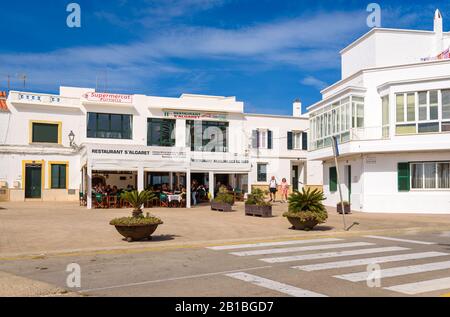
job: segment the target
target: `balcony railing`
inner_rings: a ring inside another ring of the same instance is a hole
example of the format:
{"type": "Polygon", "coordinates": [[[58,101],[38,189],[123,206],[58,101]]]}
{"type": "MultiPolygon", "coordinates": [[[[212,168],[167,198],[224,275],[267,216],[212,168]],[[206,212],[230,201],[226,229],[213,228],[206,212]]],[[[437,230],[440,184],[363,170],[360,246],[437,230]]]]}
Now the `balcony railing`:
{"type": "MultiPolygon", "coordinates": [[[[338,138],[338,142],[341,144],[347,143],[353,141],[358,141],[381,140],[385,140],[390,138],[389,134],[390,130],[389,126],[377,127],[353,128],[348,131],[342,132],[336,135],[338,138]]],[[[332,136],[328,136],[323,138],[310,141],[310,150],[313,151],[325,148],[332,147],[332,136]]]]}
{"type": "Polygon", "coordinates": [[[42,94],[22,92],[11,91],[9,95],[9,100],[14,103],[15,102],[26,103],[30,104],[55,105],[55,106],[62,105],[75,106],[79,106],[80,102],[78,98],[63,97],[58,95],[42,94]]]}

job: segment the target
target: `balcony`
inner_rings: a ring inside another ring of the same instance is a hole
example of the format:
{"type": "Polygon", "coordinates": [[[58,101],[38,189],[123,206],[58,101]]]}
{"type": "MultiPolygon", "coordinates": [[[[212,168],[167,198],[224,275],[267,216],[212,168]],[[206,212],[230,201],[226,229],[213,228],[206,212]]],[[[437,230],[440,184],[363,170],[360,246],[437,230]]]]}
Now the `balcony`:
{"type": "Polygon", "coordinates": [[[56,107],[60,109],[70,110],[75,111],[80,111],[80,100],[76,98],[65,97],[57,95],[43,94],[23,92],[11,91],[9,94],[8,100],[17,108],[24,108],[30,110],[38,108],[46,108],[53,111],[56,107]]]}
{"type": "MultiPolygon", "coordinates": [[[[336,134],[338,137],[338,143],[343,144],[348,143],[354,141],[363,141],[382,140],[386,140],[390,138],[389,132],[390,126],[376,127],[353,128],[347,131],[336,134]]],[[[323,138],[314,140],[310,140],[310,152],[315,151],[323,149],[332,147],[332,139],[330,135],[323,138]]]]}

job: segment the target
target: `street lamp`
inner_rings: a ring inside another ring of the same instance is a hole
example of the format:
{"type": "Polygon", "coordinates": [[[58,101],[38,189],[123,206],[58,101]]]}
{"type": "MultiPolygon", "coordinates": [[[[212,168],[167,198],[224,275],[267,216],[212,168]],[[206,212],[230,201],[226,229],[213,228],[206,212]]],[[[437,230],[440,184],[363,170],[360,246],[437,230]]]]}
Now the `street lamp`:
{"type": "Polygon", "coordinates": [[[70,131],[69,135],[68,135],[70,143],[70,147],[72,147],[74,145],[75,135],[73,131],[70,131]]]}

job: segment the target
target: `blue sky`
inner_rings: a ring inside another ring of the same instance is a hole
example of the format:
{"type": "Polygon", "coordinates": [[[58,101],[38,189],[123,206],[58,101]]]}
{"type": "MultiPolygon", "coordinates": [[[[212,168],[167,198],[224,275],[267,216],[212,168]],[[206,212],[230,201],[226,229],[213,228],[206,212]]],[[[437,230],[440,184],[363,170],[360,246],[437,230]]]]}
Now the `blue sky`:
{"type": "MultiPolygon", "coordinates": [[[[183,93],[192,93],[233,96],[245,102],[247,112],[282,114],[292,114],[292,100],[300,97],[305,107],[319,100],[322,88],[340,79],[340,50],[368,31],[366,6],[372,1],[229,0],[72,0],[8,1],[2,0],[0,60],[0,89],[6,89],[8,73],[12,76],[12,89],[23,89],[18,74],[27,74],[27,90],[56,93],[60,85],[95,87],[98,81],[100,90],[104,90],[106,79],[109,92],[142,94],[177,97],[183,93]],[[77,30],[66,27],[66,6],[71,2],[79,2],[82,12],[82,27],[77,30]]],[[[432,30],[434,11],[438,6],[450,22],[450,3],[446,1],[409,0],[411,1],[378,1],[382,8],[382,27],[432,30]]]]}

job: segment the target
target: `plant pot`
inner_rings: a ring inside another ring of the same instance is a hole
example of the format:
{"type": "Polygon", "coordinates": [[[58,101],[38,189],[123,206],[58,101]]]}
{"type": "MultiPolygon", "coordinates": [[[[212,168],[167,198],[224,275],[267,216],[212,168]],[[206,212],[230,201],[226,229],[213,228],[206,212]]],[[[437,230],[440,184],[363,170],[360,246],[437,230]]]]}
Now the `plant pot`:
{"type": "Polygon", "coordinates": [[[122,226],[116,225],[115,227],[118,232],[124,237],[126,238],[128,242],[144,240],[145,239],[150,239],[152,234],[157,230],[158,224],[153,224],[155,225],[151,225],[129,226],[122,226]]]}
{"type": "MultiPolygon", "coordinates": [[[[345,214],[350,214],[351,212],[351,206],[349,205],[344,205],[344,210],[345,214]]],[[[340,214],[344,213],[342,211],[342,206],[343,205],[339,204],[337,206],[337,212],[340,214]]]]}
{"type": "Polygon", "coordinates": [[[248,216],[256,216],[265,218],[266,217],[272,217],[272,206],[267,206],[249,205],[245,205],[245,214],[248,216]]]}
{"type": "Polygon", "coordinates": [[[232,205],[230,204],[214,202],[211,202],[211,210],[214,210],[224,212],[231,212],[232,210],[232,205]]]}
{"type": "Polygon", "coordinates": [[[307,231],[311,230],[316,226],[318,225],[318,221],[313,220],[303,221],[300,219],[296,217],[287,217],[288,220],[292,225],[295,230],[303,230],[307,231]]]}

